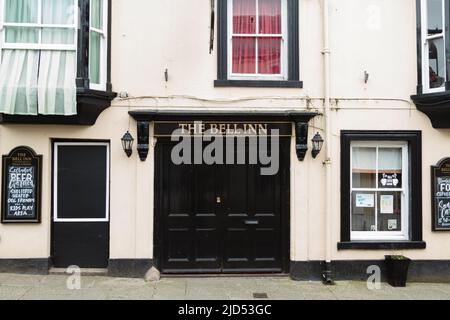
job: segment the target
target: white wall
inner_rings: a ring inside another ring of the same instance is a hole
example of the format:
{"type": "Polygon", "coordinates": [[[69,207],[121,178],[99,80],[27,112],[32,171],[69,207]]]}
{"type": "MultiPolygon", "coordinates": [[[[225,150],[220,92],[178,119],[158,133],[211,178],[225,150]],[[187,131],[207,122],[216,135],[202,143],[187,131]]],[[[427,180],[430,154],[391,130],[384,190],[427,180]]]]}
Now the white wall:
{"type": "MultiPolygon", "coordinates": [[[[128,110],[150,108],[165,108],[215,110],[221,109],[252,110],[270,109],[323,111],[322,16],[321,0],[300,0],[300,77],[304,84],[304,89],[214,88],[213,82],[216,78],[217,43],[213,54],[209,55],[209,0],[113,0],[112,53],[112,81],[115,92],[128,92],[132,99],[116,99],[111,108],[104,112],[94,127],[50,126],[0,126],[0,153],[5,154],[18,145],[28,145],[44,156],[42,214],[44,222],[40,225],[22,226],[0,225],[0,258],[31,258],[48,257],[50,252],[51,138],[106,139],[111,140],[111,258],[148,258],[153,256],[153,152],[144,164],[138,159],[136,150],[131,160],[127,158],[121,149],[120,138],[129,126],[128,110]],[[167,67],[170,81],[165,82],[164,72],[167,67]]],[[[430,178],[428,167],[449,154],[445,147],[450,141],[450,130],[434,130],[426,116],[416,110],[409,97],[414,94],[417,81],[416,69],[415,0],[331,0],[331,64],[333,105],[332,126],[333,214],[333,243],[340,241],[340,130],[423,130],[423,195],[424,239],[429,244],[426,250],[408,251],[407,255],[417,259],[446,259],[450,254],[450,247],[441,244],[450,241],[450,234],[431,232],[430,178]],[[368,83],[364,84],[364,70],[370,74],[368,83]]],[[[292,144],[291,255],[292,260],[323,260],[325,256],[325,221],[324,192],[325,170],[322,164],[324,154],[314,161],[309,153],[305,162],[298,162],[292,144]]],[[[380,259],[387,251],[339,251],[333,246],[333,259],[380,259]]],[[[317,131],[323,132],[323,117],[318,117],[311,122],[310,137],[317,131]]],[[[131,132],[136,137],[135,122],[131,121],[131,132]]]]}

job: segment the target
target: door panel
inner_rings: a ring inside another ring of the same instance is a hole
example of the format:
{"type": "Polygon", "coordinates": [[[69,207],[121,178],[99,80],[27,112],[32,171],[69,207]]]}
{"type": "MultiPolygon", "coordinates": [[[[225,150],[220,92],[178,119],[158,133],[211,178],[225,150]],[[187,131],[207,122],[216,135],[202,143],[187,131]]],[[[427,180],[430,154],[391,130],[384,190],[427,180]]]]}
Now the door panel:
{"type": "Polygon", "coordinates": [[[261,165],[197,165],[191,164],[178,166],[173,164],[170,157],[174,144],[160,138],[156,148],[156,189],[160,190],[156,198],[157,208],[156,223],[159,236],[160,262],[162,271],[167,273],[188,272],[200,273],[267,272],[278,272],[287,271],[285,263],[288,255],[288,229],[289,199],[282,191],[289,190],[289,139],[281,139],[281,160],[279,173],[273,176],[264,176],[260,174],[261,165]]]}
{"type": "Polygon", "coordinates": [[[61,143],[54,143],[54,201],[52,229],[52,258],[54,267],[63,268],[74,265],[84,268],[104,268],[108,267],[109,251],[109,145],[105,143],[61,143]]]}

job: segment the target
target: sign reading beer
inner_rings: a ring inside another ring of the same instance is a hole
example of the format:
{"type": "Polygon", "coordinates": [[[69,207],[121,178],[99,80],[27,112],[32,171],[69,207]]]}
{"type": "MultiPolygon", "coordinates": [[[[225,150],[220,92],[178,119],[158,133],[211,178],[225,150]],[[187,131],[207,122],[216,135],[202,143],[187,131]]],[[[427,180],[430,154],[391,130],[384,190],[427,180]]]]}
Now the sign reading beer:
{"type": "Polygon", "coordinates": [[[450,158],[447,158],[440,161],[437,165],[432,167],[432,202],[433,224],[433,231],[450,231],[450,158]]]}
{"type": "Polygon", "coordinates": [[[8,156],[3,156],[2,173],[3,180],[2,183],[2,223],[40,223],[40,184],[41,176],[42,156],[36,155],[34,151],[27,147],[19,147],[11,151],[8,156]]]}

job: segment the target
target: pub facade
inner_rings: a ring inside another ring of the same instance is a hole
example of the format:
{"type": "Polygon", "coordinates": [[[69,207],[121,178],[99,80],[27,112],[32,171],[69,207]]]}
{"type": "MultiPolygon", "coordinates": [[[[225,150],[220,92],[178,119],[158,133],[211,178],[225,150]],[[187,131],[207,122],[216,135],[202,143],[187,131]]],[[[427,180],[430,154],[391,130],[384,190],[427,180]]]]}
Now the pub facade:
{"type": "Polygon", "coordinates": [[[2,194],[0,236],[0,272],[44,273],[73,266],[102,270],[116,277],[143,277],[152,266],[164,274],[288,274],[295,280],[323,279],[328,280],[368,278],[368,266],[379,266],[383,272],[385,255],[403,255],[411,259],[410,280],[441,281],[450,280],[450,166],[450,153],[445,146],[450,142],[450,59],[446,58],[450,44],[450,0],[212,0],[127,1],[123,0],[1,0],[0,138],[2,194]]]}

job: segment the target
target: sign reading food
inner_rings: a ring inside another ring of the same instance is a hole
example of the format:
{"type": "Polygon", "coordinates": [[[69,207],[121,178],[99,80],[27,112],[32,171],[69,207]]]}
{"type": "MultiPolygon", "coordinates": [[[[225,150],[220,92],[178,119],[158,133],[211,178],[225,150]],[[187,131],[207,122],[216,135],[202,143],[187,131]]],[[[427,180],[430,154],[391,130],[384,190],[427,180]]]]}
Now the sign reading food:
{"type": "Polygon", "coordinates": [[[450,158],[447,158],[440,161],[437,165],[432,167],[432,194],[433,198],[432,200],[433,226],[433,231],[450,231],[450,158]]]}

